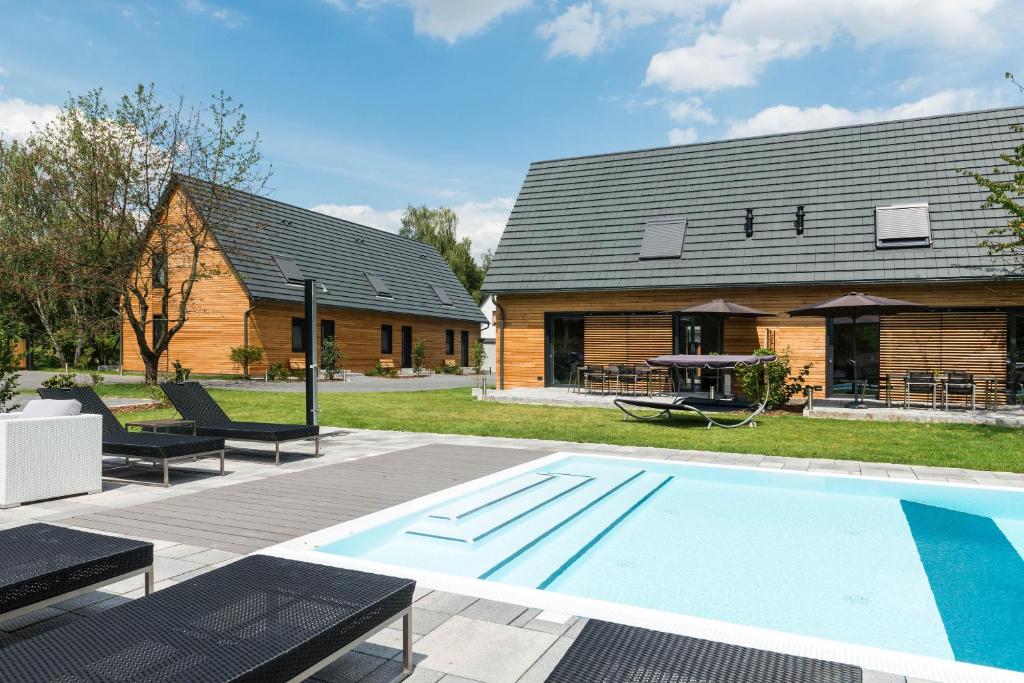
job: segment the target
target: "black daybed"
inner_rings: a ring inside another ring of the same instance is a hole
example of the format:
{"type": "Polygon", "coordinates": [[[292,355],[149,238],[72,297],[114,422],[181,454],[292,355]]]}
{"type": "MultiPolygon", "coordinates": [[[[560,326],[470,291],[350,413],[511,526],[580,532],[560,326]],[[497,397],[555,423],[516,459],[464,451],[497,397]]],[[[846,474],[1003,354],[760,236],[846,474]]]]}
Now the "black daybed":
{"type": "Polygon", "coordinates": [[[547,679],[547,683],[620,683],[627,681],[650,683],[679,683],[687,681],[699,681],[703,683],[862,683],[862,670],[854,666],[749,648],[591,619],[586,625],[547,679]]]}
{"type": "Polygon", "coordinates": [[[107,584],[145,573],[145,590],[147,594],[153,590],[153,545],[147,542],[86,532],[42,523],[33,523],[0,531],[0,621],[4,621],[99,588],[107,584]]]}
{"type": "Polygon", "coordinates": [[[87,681],[98,683],[133,681],[158,681],[162,683],[301,682],[401,616],[403,620],[403,675],[412,672],[411,604],[415,581],[266,556],[253,555],[125,604],[0,649],[0,680],[33,683],[47,681],[87,681]]]}
{"type": "Polygon", "coordinates": [[[228,417],[200,383],[192,381],[179,383],[171,382],[160,383],[160,386],[177,411],[187,420],[194,421],[197,435],[218,437],[234,440],[275,443],[275,464],[280,465],[280,443],[301,440],[315,439],[315,457],[320,457],[320,434],[318,425],[283,424],[235,421],[228,417]]]}
{"type": "Polygon", "coordinates": [[[103,426],[102,451],[104,455],[121,456],[127,460],[135,459],[163,464],[163,486],[169,486],[169,462],[217,456],[220,460],[220,474],[224,475],[224,439],[201,436],[131,432],[124,428],[106,405],[92,389],[85,386],[60,389],[39,388],[38,392],[43,399],[76,400],[81,403],[83,413],[96,414],[102,416],[103,426]]]}

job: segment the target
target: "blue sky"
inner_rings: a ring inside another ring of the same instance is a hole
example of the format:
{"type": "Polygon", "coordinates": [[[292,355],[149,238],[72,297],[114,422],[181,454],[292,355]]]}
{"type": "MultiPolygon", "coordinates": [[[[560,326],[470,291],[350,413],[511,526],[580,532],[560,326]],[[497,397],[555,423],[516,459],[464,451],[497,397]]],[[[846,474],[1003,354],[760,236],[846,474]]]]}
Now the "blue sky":
{"type": "Polygon", "coordinates": [[[402,208],[409,203],[454,206],[477,251],[495,245],[530,161],[543,159],[1016,104],[1024,99],[1001,75],[1022,65],[1013,30],[1024,18],[1021,0],[594,0],[579,2],[544,0],[165,0],[161,2],[35,2],[0,2],[5,31],[0,47],[0,129],[10,136],[24,135],[33,120],[45,120],[66,95],[102,85],[112,96],[152,80],[164,95],[198,101],[221,88],[246,105],[251,124],[264,138],[263,152],[274,168],[270,191],[275,198],[394,230],[402,208]]]}

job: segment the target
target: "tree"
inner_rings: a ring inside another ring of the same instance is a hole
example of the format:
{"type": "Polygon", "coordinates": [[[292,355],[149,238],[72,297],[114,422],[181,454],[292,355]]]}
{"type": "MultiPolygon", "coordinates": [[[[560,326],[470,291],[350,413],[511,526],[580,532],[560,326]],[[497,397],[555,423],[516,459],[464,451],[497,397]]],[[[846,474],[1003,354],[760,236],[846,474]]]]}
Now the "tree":
{"type": "Polygon", "coordinates": [[[153,86],[139,86],[111,107],[98,89],[68,101],[54,122],[34,132],[24,144],[8,142],[0,155],[0,188],[11,178],[10,189],[0,189],[0,227],[13,235],[0,251],[1,264],[15,263],[22,295],[31,300],[53,346],[58,330],[49,322],[63,316],[76,334],[76,360],[92,325],[117,326],[121,315],[129,325],[145,366],[146,381],[156,383],[158,362],[195,307],[192,294],[196,281],[219,274],[221,259],[211,257],[222,249],[242,249],[252,236],[232,233],[233,191],[262,192],[270,173],[262,169],[258,135],[248,136],[243,109],[221,91],[203,106],[186,107],[183,98],[166,105],[158,100],[153,86]],[[170,192],[188,183],[188,200],[171,204],[181,196],[170,192]],[[176,274],[172,281],[154,275],[153,270],[176,274]]]}
{"type": "Polygon", "coordinates": [[[17,326],[0,318],[0,413],[5,413],[10,411],[13,407],[8,405],[14,397],[16,392],[17,382],[19,376],[17,372],[19,355],[15,352],[14,345],[18,337],[17,326]]]}
{"type": "MultiPolygon", "coordinates": [[[[1024,276],[1024,205],[1020,202],[1024,194],[1024,139],[1010,152],[1001,154],[1000,158],[1007,168],[993,168],[990,177],[975,171],[960,169],[961,174],[971,178],[989,192],[983,206],[987,208],[1002,208],[1009,217],[1006,225],[996,226],[989,230],[989,238],[981,242],[991,255],[1005,257],[1009,273],[1024,276]]],[[[1006,72],[1005,77],[1024,93],[1024,88],[1015,80],[1013,73],[1006,72]]],[[[1009,127],[1017,133],[1024,134],[1024,125],[1014,123],[1009,127]]]]}
{"type": "Polygon", "coordinates": [[[450,267],[463,286],[473,297],[476,302],[480,304],[480,291],[486,271],[475,260],[472,255],[472,245],[469,237],[457,238],[458,216],[452,209],[445,207],[434,209],[425,206],[415,207],[409,205],[402,216],[400,235],[414,239],[433,246],[450,267]]]}

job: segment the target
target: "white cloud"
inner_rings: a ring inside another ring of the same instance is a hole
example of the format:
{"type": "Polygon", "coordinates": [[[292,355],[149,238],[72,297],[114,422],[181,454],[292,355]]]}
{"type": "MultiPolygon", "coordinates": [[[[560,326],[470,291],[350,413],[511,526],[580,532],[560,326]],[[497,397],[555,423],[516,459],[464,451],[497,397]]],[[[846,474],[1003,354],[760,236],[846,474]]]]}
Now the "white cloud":
{"type": "Polygon", "coordinates": [[[709,125],[714,124],[717,120],[711,110],[704,106],[700,97],[691,97],[682,101],[670,103],[668,109],[670,118],[678,122],[695,121],[709,125]]]}
{"type": "Polygon", "coordinates": [[[1006,0],[814,0],[733,0],[715,26],[703,30],[691,44],[657,53],[649,61],[646,82],[676,91],[705,91],[752,85],[766,66],[776,60],[805,56],[814,49],[827,49],[838,37],[849,36],[860,49],[882,44],[891,47],[922,46],[943,48],[958,52],[990,50],[999,43],[1000,15],[992,11],[1006,0]]]}
{"type": "Polygon", "coordinates": [[[502,16],[520,10],[531,4],[533,0],[353,0],[349,2],[345,0],[321,0],[326,4],[345,11],[355,8],[372,10],[383,5],[402,5],[412,10],[415,33],[446,41],[451,45],[463,38],[472,36],[481,32],[502,16]]]}
{"type": "Polygon", "coordinates": [[[20,98],[11,98],[7,99],[0,99],[0,133],[6,137],[21,139],[25,138],[34,130],[36,125],[44,125],[54,119],[59,112],[59,107],[55,105],[41,105],[29,103],[20,98]]]}
{"type": "Polygon", "coordinates": [[[554,19],[539,26],[536,31],[540,37],[551,41],[549,47],[549,56],[570,55],[582,58],[587,57],[600,47],[602,38],[602,18],[600,13],[594,11],[591,2],[586,2],[568,7],[564,13],[554,19]]]}
{"type": "Polygon", "coordinates": [[[669,131],[668,136],[670,145],[681,145],[695,143],[698,139],[698,134],[695,128],[690,127],[688,128],[674,128],[669,131]]]}
{"type": "MultiPolygon", "coordinates": [[[[470,201],[451,207],[459,217],[458,235],[470,237],[474,250],[478,255],[496,247],[505,226],[514,203],[514,198],[501,197],[482,202],[470,201]]],[[[401,219],[404,209],[379,210],[367,205],[318,204],[311,209],[325,214],[397,233],[401,226],[401,219]]]]}
{"type": "Polygon", "coordinates": [[[0,67],[0,77],[8,75],[7,74],[7,72],[5,68],[1,66],[0,67]]]}
{"type": "Polygon", "coordinates": [[[210,4],[201,0],[182,0],[182,6],[188,11],[194,14],[207,16],[223,24],[226,28],[233,29],[241,27],[247,19],[246,15],[240,12],[222,7],[210,4]]]}
{"type": "Polygon", "coordinates": [[[998,106],[999,102],[983,97],[976,90],[962,90],[944,90],[916,101],[901,104],[887,108],[871,108],[852,110],[826,104],[821,106],[804,108],[787,105],[778,105],[764,109],[748,119],[734,122],[728,127],[727,137],[744,137],[776,133],[809,130],[879,121],[920,117],[974,109],[990,106],[998,106]]]}

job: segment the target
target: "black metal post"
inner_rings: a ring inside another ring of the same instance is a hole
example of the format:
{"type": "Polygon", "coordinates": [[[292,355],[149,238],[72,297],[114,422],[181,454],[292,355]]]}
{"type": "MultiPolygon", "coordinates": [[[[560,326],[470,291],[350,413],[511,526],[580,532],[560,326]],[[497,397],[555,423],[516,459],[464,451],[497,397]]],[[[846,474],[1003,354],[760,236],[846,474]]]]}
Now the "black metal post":
{"type": "Polygon", "coordinates": [[[305,321],[303,333],[304,339],[306,372],[305,379],[306,425],[318,425],[317,384],[318,369],[317,364],[317,341],[316,326],[317,322],[316,283],[311,279],[304,279],[304,291],[305,321]]]}

